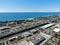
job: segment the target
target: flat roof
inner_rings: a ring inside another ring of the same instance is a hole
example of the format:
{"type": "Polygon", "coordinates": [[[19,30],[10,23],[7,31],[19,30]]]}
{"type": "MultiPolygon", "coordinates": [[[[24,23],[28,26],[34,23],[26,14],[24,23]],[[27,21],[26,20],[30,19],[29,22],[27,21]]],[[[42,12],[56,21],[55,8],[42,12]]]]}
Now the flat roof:
{"type": "Polygon", "coordinates": [[[55,24],[53,23],[49,23],[51,24],[47,24],[43,26],[40,27],[42,28],[46,28],[51,26],[55,24]]]}
{"type": "Polygon", "coordinates": [[[0,30],[6,28],[10,28],[6,26],[2,26],[4,27],[0,27],[0,30]]]}
{"type": "Polygon", "coordinates": [[[60,32],[60,29],[58,28],[56,28],[52,31],[56,32],[60,32]]]}
{"type": "Polygon", "coordinates": [[[42,43],[45,39],[44,37],[38,37],[40,38],[29,40],[36,45],[38,45],[42,43]]]}

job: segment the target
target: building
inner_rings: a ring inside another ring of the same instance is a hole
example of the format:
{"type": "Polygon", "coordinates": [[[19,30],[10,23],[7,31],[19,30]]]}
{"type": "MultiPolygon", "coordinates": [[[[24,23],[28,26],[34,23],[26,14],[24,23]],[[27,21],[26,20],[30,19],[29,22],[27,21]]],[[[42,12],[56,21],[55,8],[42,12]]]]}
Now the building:
{"type": "Polygon", "coordinates": [[[9,45],[16,40],[17,40],[18,36],[14,36],[14,37],[7,38],[7,40],[4,39],[0,40],[0,45],[9,45]]]}
{"type": "Polygon", "coordinates": [[[58,33],[59,31],[60,33],[60,29],[59,28],[55,28],[53,31],[58,33]]]}
{"type": "Polygon", "coordinates": [[[32,39],[30,42],[35,45],[40,45],[45,39],[43,36],[40,40],[39,38],[37,39],[32,39]]]}
{"type": "Polygon", "coordinates": [[[23,32],[21,36],[24,37],[28,37],[33,35],[29,32],[24,32],[24,34],[23,32]]]}
{"type": "Polygon", "coordinates": [[[33,29],[28,32],[35,34],[39,32],[38,31],[37,29],[33,29]]]}
{"type": "Polygon", "coordinates": [[[49,23],[51,24],[47,24],[40,27],[42,29],[46,29],[53,26],[55,24],[53,23],[49,23]]]}
{"type": "Polygon", "coordinates": [[[25,40],[24,40],[19,43],[17,44],[20,45],[35,45],[29,41],[29,42],[25,40]]]}
{"type": "Polygon", "coordinates": [[[7,29],[11,28],[10,27],[4,26],[2,27],[0,27],[0,29],[1,31],[7,29]]]}
{"type": "Polygon", "coordinates": [[[55,43],[51,40],[49,40],[48,43],[50,45],[55,45],[55,43]]]}

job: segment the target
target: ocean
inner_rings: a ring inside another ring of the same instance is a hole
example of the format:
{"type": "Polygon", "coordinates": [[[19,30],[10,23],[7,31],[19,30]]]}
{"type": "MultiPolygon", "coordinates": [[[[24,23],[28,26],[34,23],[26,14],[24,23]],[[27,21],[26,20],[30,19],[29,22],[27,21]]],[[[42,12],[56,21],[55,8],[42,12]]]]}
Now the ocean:
{"type": "Polygon", "coordinates": [[[11,12],[13,13],[0,13],[0,21],[6,21],[15,20],[19,20],[29,18],[33,18],[38,17],[47,16],[52,15],[50,16],[60,14],[60,12],[13,12],[15,13],[11,12]]]}

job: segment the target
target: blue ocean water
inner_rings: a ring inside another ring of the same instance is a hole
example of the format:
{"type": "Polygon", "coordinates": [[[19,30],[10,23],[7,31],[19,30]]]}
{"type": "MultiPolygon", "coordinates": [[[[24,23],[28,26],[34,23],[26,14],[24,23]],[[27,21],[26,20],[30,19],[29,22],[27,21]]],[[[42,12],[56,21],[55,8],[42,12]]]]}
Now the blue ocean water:
{"type": "Polygon", "coordinates": [[[29,18],[39,17],[43,16],[54,15],[60,14],[60,12],[19,12],[21,13],[18,12],[16,13],[0,13],[0,21],[4,21],[11,20],[16,20],[29,18]]]}

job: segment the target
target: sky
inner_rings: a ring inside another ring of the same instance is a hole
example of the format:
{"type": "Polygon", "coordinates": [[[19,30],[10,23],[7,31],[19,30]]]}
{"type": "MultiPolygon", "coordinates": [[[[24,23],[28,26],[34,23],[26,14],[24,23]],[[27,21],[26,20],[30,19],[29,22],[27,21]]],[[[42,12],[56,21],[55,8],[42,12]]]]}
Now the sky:
{"type": "Polygon", "coordinates": [[[60,12],[60,0],[0,0],[0,12],[60,12]]]}

